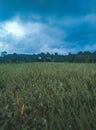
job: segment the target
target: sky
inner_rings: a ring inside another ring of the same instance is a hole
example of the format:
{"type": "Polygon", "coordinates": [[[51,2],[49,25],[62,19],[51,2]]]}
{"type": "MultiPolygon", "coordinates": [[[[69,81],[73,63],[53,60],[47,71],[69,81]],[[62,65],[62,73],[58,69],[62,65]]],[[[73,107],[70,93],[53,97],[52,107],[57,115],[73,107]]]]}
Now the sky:
{"type": "Polygon", "coordinates": [[[90,52],[96,51],[96,0],[0,0],[0,52],[5,51],[9,53],[24,53],[29,54],[45,52],[44,53],[50,52],[48,53],[54,53],[56,52],[60,54],[76,53],[80,51],[92,51],[90,52]]]}

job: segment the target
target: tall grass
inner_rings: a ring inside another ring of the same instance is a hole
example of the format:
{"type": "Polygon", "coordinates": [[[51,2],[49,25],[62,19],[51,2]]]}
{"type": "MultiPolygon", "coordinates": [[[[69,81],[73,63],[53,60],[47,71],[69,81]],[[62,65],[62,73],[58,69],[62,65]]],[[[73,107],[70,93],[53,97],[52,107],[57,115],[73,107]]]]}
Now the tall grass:
{"type": "Polygon", "coordinates": [[[24,64],[5,64],[0,65],[0,130],[96,130],[96,64],[85,64],[53,63],[28,63],[24,64]]]}

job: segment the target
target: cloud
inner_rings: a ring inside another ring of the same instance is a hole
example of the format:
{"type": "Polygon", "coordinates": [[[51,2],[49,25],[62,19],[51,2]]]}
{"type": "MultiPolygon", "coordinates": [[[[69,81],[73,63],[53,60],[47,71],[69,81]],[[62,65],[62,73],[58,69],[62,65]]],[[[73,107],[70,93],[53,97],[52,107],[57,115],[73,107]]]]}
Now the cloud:
{"type": "Polygon", "coordinates": [[[17,38],[18,39],[24,37],[25,35],[24,27],[22,25],[19,20],[15,19],[17,20],[11,19],[13,20],[5,21],[0,23],[0,34],[1,32],[0,37],[4,37],[8,36],[13,37],[16,39],[17,38]]]}
{"type": "MultiPolygon", "coordinates": [[[[53,25],[64,27],[66,28],[64,29],[67,29],[80,26],[81,25],[88,24],[90,26],[95,26],[96,28],[96,23],[95,25],[96,21],[96,13],[91,13],[93,14],[89,14],[82,16],[73,16],[75,15],[71,16],[66,16],[58,17],[54,16],[46,17],[47,21],[48,24],[53,25]]],[[[42,17],[41,18],[42,20],[42,17]]]]}
{"type": "MultiPolygon", "coordinates": [[[[46,53],[47,52],[53,53],[57,52],[60,54],[67,54],[70,52],[75,53],[81,50],[85,50],[85,45],[89,45],[90,46],[92,44],[94,46],[96,42],[96,26],[94,21],[96,21],[96,14],[89,14],[84,16],[76,17],[63,17],[59,18],[50,16],[43,18],[41,16],[35,15],[33,13],[33,17],[32,14],[29,19],[25,20],[21,18],[23,17],[17,16],[7,21],[0,22],[0,51],[5,50],[9,53],[14,53],[12,52],[21,53],[38,53],[42,52],[42,51],[46,53]]],[[[90,48],[86,47],[86,49],[92,50],[90,48]]],[[[94,50],[96,49],[94,48],[93,48],[94,50]]]]}
{"type": "Polygon", "coordinates": [[[75,16],[71,17],[66,17],[61,20],[62,23],[60,24],[63,24],[65,26],[77,26],[81,24],[88,23],[92,25],[95,25],[96,21],[96,14],[88,14],[84,16],[73,17],[75,16]]]}
{"type": "Polygon", "coordinates": [[[69,17],[69,18],[67,17],[61,20],[61,24],[60,22],[61,27],[63,27],[66,31],[67,35],[65,39],[65,41],[70,43],[70,41],[72,45],[79,49],[81,48],[84,49],[84,46],[87,44],[95,44],[96,42],[96,23],[95,25],[96,21],[96,14],[90,14],[80,17],[69,17]]]}
{"type": "Polygon", "coordinates": [[[85,45],[84,51],[88,51],[88,50],[92,51],[96,50],[96,43],[92,45],[85,45]]]}
{"type": "Polygon", "coordinates": [[[62,55],[63,53],[65,55],[69,53],[70,52],[75,53],[76,52],[76,48],[66,49],[68,48],[53,48],[49,47],[46,43],[44,46],[40,48],[40,52],[44,52],[45,53],[49,52],[51,54],[57,53],[62,55]]]}
{"type": "Polygon", "coordinates": [[[41,15],[45,17],[47,15],[54,15],[71,16],[80,16],[93,13],[93,12],[96,13],[96,0],[91,0],[91,3],[90,0],[80,0],[82,1],[78,0],[16,0],[12,1],[8,0],[0,0],[0,14],[2,19],[9,19],[7,18],[12,17],[18,13],[24,16],[26,16],[34,13],[37,14],[41,15]]]}
{"type": "Polygon", "coordinates": [[[0,52],[6,50],[9,48],[9,45],[3,42],[0,42],[0,52]],[[4,49],[5,50],[3,50],[3,49],[4,49]]]}
{"type": "Polygon", "coordinates": [[[38,53],[42,51],[46,52],[48,51],[51,53],[57,52],[61,54],[61,53],[65,54],[69,52],[76,52],[82,50],[82,51],[86,49],[91,50],[95,50],[96,40],[96,0],[84,0],[52,0],[16,0],[12,1],[8,0],[0,0],[0,51],[5,50],[9,53],[17,52],[18,53],[38,53]],[[91,47],[92,44],[92,49],[91,47]]]}
{"type": "Polygon", "coordinates": [[[16,17],[10,20],[6,21],[5,21],[1,23],[0,24],[0,42],[4,45],[0,47],[3,51],[5,49],[10,53],[11,51],[11,53],[15,51],[15,52],[20,53],[36,53],[40,51],[40,47],[44,45],[45,43],[49,45],[54,46],[58,45],[59,42],[62,41],[60,37],[62,36],[60,35],[65,35],[64,33],[62,34],[62,30],[56,27],[50,27],[50,26],[46,24],[41,22],[33,21],[29,20],[25,22],[23,21],[19,18],[16,17]],[[7,48],[6,46],[7,44],[7,48]]]}
{"type": "Polygon", "coordinates": [[[12,22],[7,22],[3,25],[5,26],[3,27],[7,35],[13,35],[15,37],[24,37],[25,33],[24,32],[24,28],[16,22],[14,21],[12,22]]]}

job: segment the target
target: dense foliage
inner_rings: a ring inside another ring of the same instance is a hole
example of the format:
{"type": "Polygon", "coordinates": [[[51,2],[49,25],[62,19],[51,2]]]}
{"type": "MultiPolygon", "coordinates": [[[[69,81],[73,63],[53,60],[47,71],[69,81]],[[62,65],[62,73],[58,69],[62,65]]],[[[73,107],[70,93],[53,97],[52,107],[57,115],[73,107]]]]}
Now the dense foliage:
{"type": "Polygon", "coordinates": [[[96,63],[96,52],[90,53],[92,52],[85,51],[87,52],[80,52],[76,54],[72,54],[70,53],[67,55],[59,55],[58,53],[52,54],[48,53],[44,54],[46,53],[34,54],[30,55],[26,54],[15,54],[17,53],[11,54],[6,54],[8,53],[4,51],[4,52],[1,53],[0,62],[0,63],[13,62],[17,63],[22,62],[39,62],[37,61],[42,62],[70,62],[85,63],[96,63]]]}
{"type": "Polygon", "coordinates": [[[0,130],[96,130],[96,64],[85,64],[53,63],[28,63],[24,64],[1,64],[0,67],[0,130]]]}

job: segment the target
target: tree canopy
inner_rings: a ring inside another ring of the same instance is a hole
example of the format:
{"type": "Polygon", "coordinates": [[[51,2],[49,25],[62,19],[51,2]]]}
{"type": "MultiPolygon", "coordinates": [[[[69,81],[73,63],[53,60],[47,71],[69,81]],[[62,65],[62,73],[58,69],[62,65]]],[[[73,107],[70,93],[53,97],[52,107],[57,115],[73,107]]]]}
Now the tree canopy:
{"type": "Polygon", "coordinates": [[[72,54],[71,52],[67,55],[61,55],[57,53],[53,54],[50,54],[49,52],[45,54],[46,53],[34,54],[29,54],[31,55],[25,54],[17,54],[15,53],[11,54],[7,54],[6,50],[5,52],[4,50],[2,53],[1,51],[0,62],[1,63],[5,63],[9,62],[7,63],[12,62],[13,64],[13,62],[17,63],[24,62],[70,62],[85,63],[96,63],[96,51],[92,53],[92,52],[87,51],[83,52],[79,52],[76,54],[72,54]]]}

